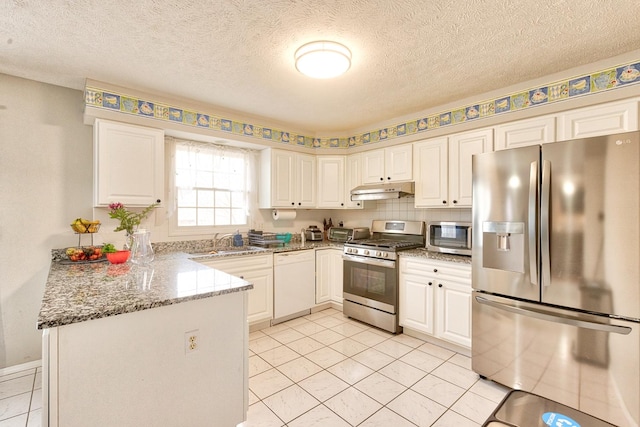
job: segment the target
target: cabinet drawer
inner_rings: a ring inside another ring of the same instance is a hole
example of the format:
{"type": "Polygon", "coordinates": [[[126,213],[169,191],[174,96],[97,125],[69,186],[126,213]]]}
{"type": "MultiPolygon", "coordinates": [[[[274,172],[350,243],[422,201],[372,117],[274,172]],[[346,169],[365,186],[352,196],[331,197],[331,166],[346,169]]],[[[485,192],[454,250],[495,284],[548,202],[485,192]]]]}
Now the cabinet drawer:
{"type": "Polygon", "coordinates": [[[471,280],[471,265],[444,261],[425,260],[420,258],[406,257],[400,256],[400,270],[402,273],[417,274],[427,274],[431,277],[437,278],[440,277],[447,277],[460,280],[464,283],[471,280]]]}
{"type": "Polygon", "coordinates": [[[232,273],[266,269],[271,269],[273,266],[273,257],[271,253],[267,255],[251,256],[228,257],[217,260],[198,261],[207,266],[232,274],[232,273]]]}

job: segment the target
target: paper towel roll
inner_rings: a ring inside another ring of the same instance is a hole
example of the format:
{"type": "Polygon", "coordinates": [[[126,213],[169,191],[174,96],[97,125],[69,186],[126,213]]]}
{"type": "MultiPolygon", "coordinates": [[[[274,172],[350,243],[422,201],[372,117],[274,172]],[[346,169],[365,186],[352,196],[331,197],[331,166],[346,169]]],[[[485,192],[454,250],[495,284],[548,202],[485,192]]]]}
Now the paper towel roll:
{"type": "Polygon", "coordinates": [[[295,219],[297,214],[295,210],[280,210],[274,209],[272,212],[272,216],[274,221],[282,221],[293,220],[295,219]]]}

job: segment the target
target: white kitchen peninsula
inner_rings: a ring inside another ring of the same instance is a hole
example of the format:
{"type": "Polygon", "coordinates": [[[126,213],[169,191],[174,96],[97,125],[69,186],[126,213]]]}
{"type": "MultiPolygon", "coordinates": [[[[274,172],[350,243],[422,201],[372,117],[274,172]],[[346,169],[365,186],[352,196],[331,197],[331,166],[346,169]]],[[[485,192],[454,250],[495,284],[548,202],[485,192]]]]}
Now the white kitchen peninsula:
{"type": "Polygon", "coordinates": [[[104,263],[65,265],[58,261],[52,262],[37,326],[43,330],[43,425],[69,427],[94,425],[107,426],[218,425],[233,426],[245,420],[248,401],[247,372],[248,349],[247,292],[253,286],[241,279],[192,261],[185,254],[159,255],[148,269],[127,264],[115,265],[104,263]]]}

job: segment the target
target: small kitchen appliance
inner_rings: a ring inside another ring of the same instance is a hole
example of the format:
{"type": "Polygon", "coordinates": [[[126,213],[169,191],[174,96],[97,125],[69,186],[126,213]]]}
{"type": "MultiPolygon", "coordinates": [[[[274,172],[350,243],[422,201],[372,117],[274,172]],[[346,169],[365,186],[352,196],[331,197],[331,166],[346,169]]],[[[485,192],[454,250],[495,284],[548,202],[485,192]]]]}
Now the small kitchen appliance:
{"type": "Polygon", "coordinates": [[[328,240],[338,242],[345,242],[353,240],[359,240],[369,238],[370,232],[368,227],[357,227],[353,228],[337,227],[331,227],[329,230],[328,240]]]}
{"type": "Polygon", "coordinates": [[[426,247],[427,251],[471,256],[472,242],[472,227],[471,223],[465,222],[429,222],[427,229],[427,238],[426,247]]]}
{"type": "Polygon", "coordinates": [[[425,246],[425,224],[421,221],[399,221],[373,220],[371,230],[371,237],[367,239],[353,240],[345,242],[343,252],[343,314],[393,333],[398,333],[402,331],[398,321],[399,281],[397,263],[399,253],[404,250],[425,246]]]}
{"type": "Polygon", "coordinates": [[[322,241],[323,239],[323,233],[318,227],[314,225],[310,225],[305,231],[305,239],[308,241],[322,241]]]}

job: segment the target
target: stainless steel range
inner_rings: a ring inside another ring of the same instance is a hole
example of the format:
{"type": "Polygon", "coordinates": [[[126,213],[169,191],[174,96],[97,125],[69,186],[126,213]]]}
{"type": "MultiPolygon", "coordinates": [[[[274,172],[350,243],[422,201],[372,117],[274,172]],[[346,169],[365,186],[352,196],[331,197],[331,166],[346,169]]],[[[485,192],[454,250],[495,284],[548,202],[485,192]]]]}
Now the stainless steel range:
{"type": "Polygon", "coordinates": [[[423,221],[397,221],[373,220],[370,239],[356,240],[345,243],[343,254],[344,265],[343,286],[343,313],[347,316],[370,324],[393,333],[400,333],[402,329],[398,323],[398,278],[397,259],[399,251],[425,246],[426,227],[423,221]]]}

